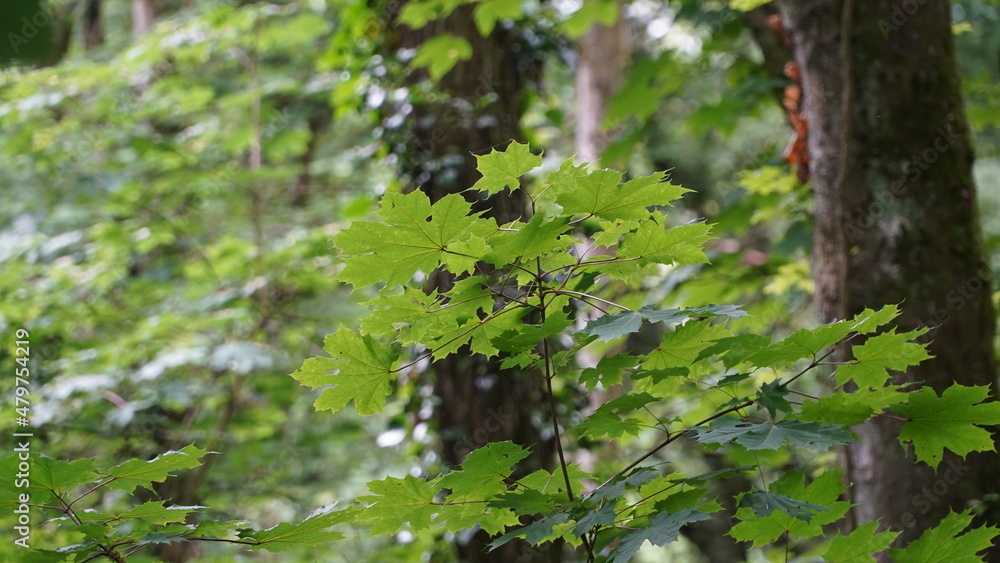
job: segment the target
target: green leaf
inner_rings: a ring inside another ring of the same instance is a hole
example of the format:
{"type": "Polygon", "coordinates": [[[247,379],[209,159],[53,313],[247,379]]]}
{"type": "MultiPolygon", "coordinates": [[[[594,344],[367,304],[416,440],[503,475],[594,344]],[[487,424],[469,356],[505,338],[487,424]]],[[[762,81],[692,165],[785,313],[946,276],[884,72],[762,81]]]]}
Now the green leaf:
{"type": "Polygon", "coordinates": [[[642,368],[649,370],[661,370],[671,368],[689,368],[699,356],[702,350],[709,346],[714,341],[731,335],[723,325],[712,325],[709,321],[687,322],[672,331],[665,334],[660,344],[652,351],[644,357],[642,368]]]}
{"type": "Polygon", "coordinates": [[[184,523],[189,513],[196,510],[207,508],[203,506],[185,506],[175,505],[168,507],[164,507],[165,501],[150,501],[139,505],[128,511],[122,513],[118,515],[117,519],[121,521],[130,520],[139,520],[151,525],[174,523],[184,523]]]}
{"type": "Polygon", "coordinates": [[[777,380],[762,385],[758,393],[757,399],[761,406],[768,410],[772,419],[776,417],[778,412],[793,412],[792,406],[785,397],[789,394],[789,390],[777,380]]]}
{"type": "Polygon", "coordinates": [[[875,561],[875,554],[885,551],[900,533],[887,530],[876,534],[878,522],[872,521],[858,527],[850,535],[846,536],[839,534],[833,539],[823,557],[823,561],[830,563],[870,563],[875,561]]]}
{"type": "Polygon", "coordinates": [[[480,502],[471,503],[445,504],[439,507],[440,511],[435,518],[435,523],[440,522],[444,530],[452,532],[459,532],[463,530],[470,530],[478,527],[492,537],[512,526],[520,525],[518,514],[510,508],[499,507],[492,503],[485,505],[480,502]]]}
{"type": "MultiPolygon", "coordinates": [[[[520,177],[542,164],[542,156],[531,153],[528,145],[512,141],[503,152],[492,149],[490,153],[485,155],[476,155],[477,167],[482,176],[471,189],[485,192],[490,195],[494,195],[509,187],[513,191],[520,188],[520,177]]],[[[519,6],[516,2],[502,1],[494,1],[493,4],[503,3],[513,7],[519,11],[519,6]]]]}
{"type": "Polygon", "coordinates": [[[406,3],[401,11],[399,16],[400,22],[414,29],[418,29],[424,26],[429,22],[446,16],[459,6],[468,2],[468,0],[415,0],[406,3]]]}
{"type": "Polygon", "coordinates": [[[827,449],[834,445],[842,445],[854,440],[851,434],[839,427],[795,420],[784,420],[776,422],[746,423],[734,418],[721,418],[712,423],[709,427],[698,429],[697,439],[701,443],[725,444],[734,441],[750,450],[758,450],[765,449],[776,450],[786,443],[798,446],[819,449],[827,449]]]}
{"type": "Polygon", "coordinates": [[[193,445],[188,445],[179,451],[171,450],[148,461],[133,459],[101,472],[109,478],[104,481],[106,487],[131,493],[139,486],[152,490],[151,483],[156,482],[164,482],[174,471],[193,468],[202,465],[201,458],[212,453],[198,448],[193,445]]]}
{"type": "Polygon", "coordinates": [[[852,323],[848,321],[840,321],[812,329],[800,329],[785,339],[754,353],[747,357],[746,361],[757,367],[768,367],[776,365],[789,365],[800,359],[815,357],[819,352],[840,341],[851,332],[852,323]]]}
{"type": "Polygon", "coordinates": [[[450,243],[441,257],[441,263],[449,271],[456,274],[470,274],[475,272],[478,262],[484,259],[489,253],[491,248],[483,238],[471,234],[468,239],[450,243]]]}
{"type": "Polygon", "coordinates": [[[357,501],[370,504],[359,516],[363,520],[375,520],[370,529],[371,535],[394,533],[401,529],[404,523],[408,523],[414,532],[430,528],[434,514],[438,512],[438,507],[434,503],[434,497],[440,488],[435,481],[428,481],[409,475],[401,479],[390,477],[380,481],[368,482],[368,488],[372,495],[359,497],[357,501]]]}
{"type": "Polygon", "coordinates": [[[639,468],[632,471],[628,476],[615,478],[612,482],[593,491],[587,498],[593,501],[615,500],[621,497],[627,489],[633,490],[651,481],[658,476],[658,472],[650,468],[639,468]]]}
{"type": "Polygon", "coordinates": [[[826,396],[821,397],[817,400],[807,400],[803,402],[799,416],[800,420],[818,422],[843,426],[852,426],[868,420],[873,414],[882,412],[892,406],[907,402],[910,395],[899,391],[899,386],[892,385],[877,389],[859,389],[853,392],[838,391],[826,396]]]}
{"type": "Polygon", "coordinates": [[[432,356],[435,360],[457,352],[463,346],[468,344],[472,352],[482,354],[489,358],[496,356],[505,348],[512,333],[518,333],[528,328],[521,320],[531,310],[513,303],[509,303],[504,307],[482,319],[472,318],[450,330],[442,330],[437,337],[428,342],[428,347],[433,350],[432,356]]]}
{"type": "Polygon", "coordinates": [[[441,33],[425,41],[418,47],[417,52],[411,63],[414,68],[427,68],[431,78],[436,81],[446,74],[460,61],[470,59],[472,55],[472,47],[468,40],[449,33],[441,33]]]}
{"type": "Polygon", "coordinates": [[[710,225],[702,222],[690,223],[665,230],[662,216],[657,220],[645,221],[641,222],[636,232],[627,234],[622,237],[622,241],[617,257],[624,259],[637,259],[640,265],[653,264],[674,264],[693,265],[708,261],[702,249],[703,244],[709,239],[710,225]]]}
{"type": "MultiPolygon", "coordinates": [[[[400,340],[402,344],[418,344],[435,325],[427,321],[429,316],[433,315],[432,311],[440,310],[444,306],[438,294],[434,292],[429,295],[417,288],[407,287],[396,293],[384,292],[377,298],[363,304],[370,309],[367,316],[361,320],[360,329],[362,333],[381,336],[395,336],[401,331],[406,333],[400,340]]],[[[322,375],[326,375],[325,366],[317,365],[313,369],[322,369],[322,375]]],[[[486,292],[487,302],[492,306],[492,300],[486,292]]]]}
{"type": "Polygon", "coordinates": [[[537,545],[545,541],[553,539],[559,535],[552,530],[559,525],[566,524],[570,517],[564,512],[559,512],[545,517],[528,525],[507,533],[498,538],[489,544],[489,551],[492,551],[518,537],[524,537],[526,541],[533,545],[537,545]]]}
{"type": "Polygon", "coordinates": [[[730,7],[735,10],[747,12],[764,5],[771,0],[730,0],[730,7]]]}
{"type": "Polygon", "coordinates": [[[613,356],[605,356],[601,358],[596,367],[584,369],[580,376],[580,383],[585,384],[589,391],[595,389],[599,382],[606,389],[613,385],[621,384],[624,371],[637,367],[639,359],[635,356],[630,354],[620,354],[613,356]]]}
{"type": "Polygon", "coordinates": [[[662,546],[677,540],[681,526],[691,523],[710,519],[711,515],[690,509],[686,509],[675,513],[662,512],[656,515],[648,524],[641,529],[623,536],[619,545],[611,554],[611,563],[627,563],[647,541],[656,546],[662,546]]]}
{"type": "Polygon", "coordinates": [[[828,510],[816,513],[807,521],[777,510],[765,517],[758,517],[750,507],[738,508],[737,517],[741,521],[730,529],[729,535],[740,541],[752,541],[754,546],[766,545],[775,541],[787,533],[793,538],[809,538],[824,534],[823,527],[842,518],[850,506],[850,503],[836,500],[843,492],[845,487],[839,470],[826,471],[806,487],[804,483],[804,475],[800,472],[789,472],[769,486],[769,491],[777,495],[782,495],[806,504],[824,507],[828,510]]]}
{"type": "Polygon", "coordinates": [[[566,34],[570,37],[576,39],[585,34],[593,25],[598,24],[606,26],[611,26],[617,21],[619,8],[615,0],[586,0],[581,7],[568,18],[563,24],[566,34]]]}
{"type": "Polygon", "coordinates": [[[892,320],[899,316],[900,311],[897,305],[885,305],[878,311],[867,308],[850,320],[852,331],[862,334],[868,334],[874,332],[880,327],[884,326],[892,320]]]}
{"type": "Polygon", "coordinates": [[[381,411],[385,405],[386,398],[391,392],[390,382],[396,379],[392,367],[399,355],[399,347],[377,341],[367,335],[360,336],[343,327],[335,333],[327,336],[323,348],[332,358],[315,358],[293,373],[292,377],[313,388],[330,385],[315,402],[316,409],[338,411],[353,400],[358,414],[369,415],[381,411]],[[335,368],[336,374],[328,373],[335,368]]]}
{"type": "Polygon", "coordinates": [[[738,507],[749,507],[758,518],[769,517],[775,510],[809,523],[815,513],[829,510],[824,506],[797,500],[786,495],[778,494],[768,491],[752,491],[741,496],[738,507]]]}
{"type": "Polygon", "coordinates": [[[852,348],[857,363],[840,366],[835,373],[837,381],[841,386],[852,380],[862,387],[882,387],[889,378],[888,369],[902,371],[931,357],[926,350],[926,345],[913,342],[916,338],[926,333],[928,329],[924,328],[905,333],[896,334],[894,328],[888,332],[870,337],[864,344],[852,348]]]}
{"type": "Polygon", "coordinates": [[[515,263],[523,263],[552,252],[565,250],[570,241],[560,237],[567,228],[568,219],[564,217],[553,219],[546,219],[542,214],[536,214],[526,223],[518,221],[505,225],[505,230],[498,231],[489,237],[490,251],[483,256],[486,260],[500,267],[515,263]]]}
{"type": "Polygon", "coordinates": [[[90,459],[80,459],[69,462],[53,459],[43,455],[33,460],[33,465],[31,473],[33,479],[38,485],[54,491],[65,491],[81,484],[91,481],[96,477],[94,473],[94,461],[90,459]]]}
{"type": "Polygon", "coordinates": [[[448,246],[454,243],[468,240],[471,235],[484,235],[483,225],[488,225],[490,221],[480,221],[477,214],[472,214],[470,205],[459,194],[449,194],[432,205],[426,195],[418,190],[408,194],[388,193],[383,199],[380,214],[382,222],[358,221],[332,239],[335,245],[342,249],[345,257],[345,267],[335,278],[358,288],[384,281],[389,287],[409,281],[418,270],[428,273],[436,268],[448,246]]]}
{"type": "Polygon", "coordinates": [[[765,367],[790,364],[800,359],[814,357],[822,351],[839,342],[853,332],[864,334],[870,333],[898,316],[899,312],[897,307],[889,305],[876,312],[867,308],[852,319],[834,322],[811,329],[800,329],[785,339],[753,353],[746,357],[746,361],[757,367],[765,367]]]}
{"type": "Polygon", "coordinates": [[[592,510],[578,520],[573,529],[573,533],[580,536],[597,527],[608,526],[612,525],[617,519],[616,503],[611,502],[592,510]]]}
{"type": "Polygon", "coordinates": [[[642,328],[643,317],[641,313],[634,311],[623,311],[619,313],[603,315],[593,320],[588,321],[587,325],[579,334],[596,337],[600,341],[608,342],[632,333],[638,332],[642,328]]]}
{"type": "Polygon", "coordinates": [[[771,345],[771,340],[764,336],[749,334],[743,334],[716,340],[714,344],[704,349],[695,361],[718,355],[727,369],[732,368],[738,365],[751,355],[771,345]]]}
{"type": "Polygon", "coordinates": [[[495,26],[496,22],[505,19],[519,19],[523,14],[521,3],[517,1],[507,0],[480,0],[473,13],[473,17],[477,27],[481,35],[486,36],[490,34],[495,26]]]}
{"type": "Polygon", "coordinates": [[[256,540],[260,544],[252,546],[253,550],[262,548],[272,552],[280,552],[306,545],[312,546],[344,539],[343,533],[328,530],[334,525],[354,522],[358,519],[359,511],[351,509],[337,511],[333,510],[335,504],[330,504],[315,511],[304,520],[298,523],[284,522],[266,530],[241,534],[241,538],[256,540]]]}
{"type": "Polygon", "coordinates": [[[689,190],[666,182],[666,175],[661,173],[639,178],[620,184],[621,173],[609,170],[597,170],[585,176],[580,176],[572,179],[573,189],[559,192],[555,199],[567,215],[583,214],[609,220],[647,220],[650,216],[649,207],[668,205],[689,190]]]}
{"type": "Polygon", "coordinates": [[[971,529],[962,534],[971,524],[973,516],[966,511],[961,513],[950,513],[938,525],[922,534],[920,538],[911,543],[905,549],[891,549],[889,553],[892,561],[896,563],[977,563],[984,560],[976,554],[989,548],[998,534],[998,529],[990,525],[971,529]]]}
{"type": "Polygon", "coordinates": [[[508,487],[507,481],[510,477],[515,464],[529,455],[529,451],[509,441],[490,443],[468,454],[462,463],[461,470],[450,472],[440,479],[439,487],[453,491],[446,499],[450,502],[490,498],[505,492],[508,487]]]}
{"type": "Polygon", "coordinates": [[[935,469],[941,461],[945,448],[962,457],[973,451],[994,451],[994,442],[990,431],[979,427],[1000,424],[1000,401],[983,402],[988,398],[990,386],[963,386],[955,383],[938,397],[932,389],[926,388],[909,395],[909,404],[896,406],[893,411],[908,419],[900,432],[899,441],[903,444],[912,443],[918,460],[923,461],[935,469]]]}
{"type": "Polygon", "coordinates": [[[646,393],[629,393],[608,401],[603,404],[583,422],[576,426],[575,430],[584,435],[596,438],[606,435],[613,438],[619,437],[626,433],[635,436],[648,425],[635,418],[623,418],[626,414],[641,408],[650,403],[657,401],[657,398],[646,393]]]}
{"type": "Polygon", "coordinates": [[[657,310],[651,306],[643,307],[636,311],[626,311],[602,316],[588,322],[586,327],[579,333],[590,336],[594,336],[599,340],[607,342],[634,332],[638,332],[641,327],[643,320],[668,324],[676,324],[692,318],[720,316],[726,316],[732,318],[747,317],[747,313],[732,305],[713,305],[699,308],[657,310]]]}

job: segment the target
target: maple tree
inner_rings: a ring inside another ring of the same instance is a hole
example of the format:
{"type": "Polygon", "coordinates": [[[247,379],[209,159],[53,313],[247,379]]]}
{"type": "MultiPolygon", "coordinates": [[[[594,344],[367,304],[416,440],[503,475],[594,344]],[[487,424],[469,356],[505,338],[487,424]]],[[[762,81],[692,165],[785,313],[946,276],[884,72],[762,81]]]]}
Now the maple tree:
{"type": "MultiPolygon", "coordinates": [[[[551,400],[550,424],[558,444],[560,468],[516,475],[516,465],[530,454],[528,447],[507,441],[490,443],[469,453],[460,468],[438,475],[390,477],[368,483],[369,493],[345,508],[323,507],[303,521],[256,531],[239,522],[205,520],[197,524],[184,523],[188,514],[204,507],[145,502],[116,515],[76,507],[80,500],[108,489],[128,492],[166,480],[172,471],[198,466],[208,452],[191,446],[148,461],[134,460],[98,471],[93,460],[58,461],[36,456],[31,488],[39,494],[33,505],[65,514],[62,524],[83,535],[83,541],[58,552],[35,549],[32,560],[80,560],[100,554],[113,558],[150,544],[186,541],[226,541],[274,551],[345,538],[334,526],[365,521],[371,534],[459,532],[476,526],[494,537],[493,548],[515,540],[537,545],[559,540],[584,552],[588,561],[626,562],[647,542],[659,546],[676,540],[683,525],[707,519],[722,507],[708,490],[712,480],[757,472],[760,481],[754,490],[740,494],[732,537],[759,545],[800,542],[823,536],[823,526],[840,520],[851,504],[838,499],[844,488],[839,470],[809,476],[758,462],[693,476],[643,462],[683,437],[711,447],[742,448],[749,453],[795,447],[822,451],[854,440],[846,426],[881,415],[905,419],[899,442],[913,445],[919,460],[936,468],[945,449],[960,455],[993,449],[984,425],[1000,423],[1000,404],[984,402],[986,389],[955,384],[939,395],[930,390],[890,384],[889,373],[928,358],[919,330],[901,334],[888,327],[900,311],[893,305],[776,339],[731,330],[728,325],[748,315],[736,305],[659,309],[654,302],[635,308],[615,302],[615,295],[638,285],[655,268],[706,262],[702,248],[711,227],[701,222],[673,225],[663,210],[687,191],[658,174],[622,182],[620,173],[565,163],[556,170],[538,173],[541,158],[514,142],[507,151],[495,151],[479,159],[485,190],[529,189],[533,217],[501,225],[477,212],[458,194],[431,203],[422,192],[386,194],[376,221],[357,221],[334,237],[344,264],[336,278],[357,288],[378,286],[358,331],[342,328],[325,338],[326,355],[309,359],[292,375],[304,385],[324,389],[314,407],[337,412],[350,404],[363,416],[383,411],[400,376],[420,362],[469,353],[503,357],[502,364],[533,368],[552,398],[557,387],[617,388],[617,395],[581,419],[560,415],[551,400]],[[626,440],[644,428],[659,428],[662,441],[614,472],[585,470],[565,452],[574,441],[626,440]],[[664,325],[663,337],[642,354],[612,353],[612,346],[648,323],[664,325]],[[448,269],[457,279],[448,290],[421,291],[418,280],[435,268],[448,269]],[[797,384],[814,375],[831,376],[839,387],[819,398],[797,390],[797,384]],[[588,346],[606,352],[595,366],[581,365],[576,358],[588,346]],[[839,349],[851,349],[854,359],[834,363],[828,359],[839,349]],[[687,403],[674,403],[686,388],[698,391],[687,403]],[[521,186],[521,177],[535,175],[534,187],[521,186]],[[81,495],[72,491],[93,482],[81,495]]],[[[891,551],[896,561],[973,559],[999,534],[995,527],[970,528],[969,512],[953,515],[907,547],[891,551]]],[[[891,530],[855,543],[866,528],[811,544],[809,549],[830,561],[869,560],[892,542],[891,530]]],[[[1,505],[18,506],[13,489],[0,494],[1,505]]]]}
{"type": "MultiPolygon", "coordinates": [[[[900,311],[892,305],[812,329],[802,329],[780,341],[730,331],[726,322],[747,315],[737,306],[723,304],[691,309],[657,309],[654,303],[634,309],[612,300],[624,288],[635,288],[653,268],[706,262],[702,249],[711,227],[702,222],[674,225],[662,211],[686,191],[659,174],[627,180],[612,170],[589,171],[568,161],[559,168],[540,175],[529,192],[532,218],[501,225],[476,213],[460,195],[448,195],[432,205],[423,193],[386,194],[377,221],[357,221],[334,238],[345,266],[336,278],[357,288],[379,286],[358,332],[342,328],[325,341],[326,356],[309,359],[293,376],[306,385],[325,388],[315,407],[337,411],[352,401],[361,415],[382,408],[396,378],[422,360],[469,353],[503,357],[503,365],[533,367],[551,395],[555,386],[620,387],[621,393],[572,426],[552,408],[550,422],[559,442],[560,470],[515,477],[515,464],[529,454],[526,447],[508,442],[491,443],[470,453],[460,469],[439,476],[392,478],[368,484],[374,495],[361,498],[360,518],[370,520],[373,533],[441,529],[455,532],[475,525],[496,536],[493,548],[520,537],[534,546],[559,539],[584,551],[588,560],[627,561],[647,541],[657,546],[676,540],[681,527],[721,509],[705,488],[710,480],[764,468],[748,466],[693,477],[642,466],[643,460],[686,435],[703,444],[734,444],[751,451],[798,447],[824,450],[853,441],[847,426],[882,414],[906,419],[900,442],[914,444],[919,460],[936,467],[945,448],[962,455],[993,448],[981,426],[1000,422],[1000,407],[984,403],[986,389],[954,385],[940,396],[891,384],[889,374],[929,358],[919,330],[901,334],[886,328],[900,311]],[[563,452],[573,438],[620,439],[653,425],[662,428],[663,442],[612,475],[587,473],[563,452]],[[669,328],[648,353],[607,355],[593,368],[577,365],[576,354],[591,344],[614,342],[640,330],[644,323],[661,323],[669,328]],[[838,388],[824,397],[805,396],[791,386],[801,378],[832,367],[838,388]],[[414,282],[435,268],[447,269],[458,279],[450,290],[425,293],[414,282]],[[699,388],[701,404],[685,412],[670,408],[670,400],[687,384],[699,388]],[[852,361],[826,362],[834,350],[854,341],[852,361]]],[[[732,536],[758,545],[816,537],[847,512],[840,472],[828,470],[807,484],[803,473],[794,471],[741,496],[732,536]]],[[[521,178],[536,171],[543,161],[516,141],[505,150],[477,157],[482,178],[471,189],[492,194],[524,188],[521,178]]],[[[863,559],[885,550],[894,535],[888,531],[867,541],[863,552],[840,536],[825,544],[831,560],[863,559]]],[[[971,558],[997,530],[985,527],[961,542],[961,552],[971,558]]],[[[934,533],[955,536],[967,527],[966,515],[957,515],[934,533]]],[[[929,541],[898,550],[900,558],[925,554],[929,541]]]]}

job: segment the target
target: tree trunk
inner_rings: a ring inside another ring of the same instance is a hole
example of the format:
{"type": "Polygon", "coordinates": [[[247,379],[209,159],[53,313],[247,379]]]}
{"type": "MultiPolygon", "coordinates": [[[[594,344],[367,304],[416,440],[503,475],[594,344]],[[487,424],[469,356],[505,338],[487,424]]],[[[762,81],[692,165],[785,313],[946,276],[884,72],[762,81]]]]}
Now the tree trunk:
{"type": "MultiPolygon", "coordinates": [[[[535,72],[528,61],[519,60],[515,52],[516,34],[499,27],[488,37],[481,37],[472,20],[472,6],[462,6],[449,16],[417,30],[399,27],[399,48],[415,48],[436,34],[450,33],[472,44],[472,58],[460,62],[435,85],[446,94],[440,102],[415,103],[408,120],[412,125],[403,161],[404,170],[432,201],[470,188],[479,177],[474,156],[504,146],[512,139],[521,139],[520,122],[524,77],[535,72]]],[[[548,421],[543,408],[546,398],[540,374],[530,371],[501,369],[498,361],[470,354],[441,359],[432,365],[435,395],[438,401],[434,416],[440,438],[441,458],[446,466],[459,466],[469,452],[490,442],[510,440],[532,450],[531,456],[518,465],[523,474],[551,465],[554,442],[538,421],[548,421]]],[[[460,536],[455,540],[460,562],[561,561],[561,549],[557,547],[542,552],[511,542],[492,552],[486,552],[489,539],[482,531],[469,536],[460,536]]],[[[528,196],[520,190],[473,202],[476,209],[484,209],[501,224],[529,215],[528,196]]],[[[429,287],[445,287],[454,281],[448,274],[438,271],[429,279],[429,287]]],[[[421,71],[409,77],[412,85],[425,77],[421,71]]]]}
{"type": "Polygon", "coordinates": [[[578,161],[593,162],[598,160],[608,143],[609,135],[601,129],[609,99],[616,94],[622,85],[625,67],[631,56],[631,42],[624,17],[620,15],[612,26],[596,24],[579,39],[579,63],[576,73],[576,111],[575,144],[578,161]]]}
{"type": "Polygon", "coordinates": [[[154,24],[156,16],[156,11],[155,0],[131,0],[132,34],[134,40],[140,38],[151,30],[154,24]]]}
{"type": "Polygon", "coordinates": [[[85,50],[90,50],[103,44],[104,40],[101,11],[102,7],[102,0],[85,0],[83,5],[82,28],[83,42],[85,50]]]}
{"type": "MultiPolygon", "coordinates": [[[[933,358],[895,378],[897,383],[920,381],[939,392],[954,383],[991,386],[996,397],[996,376],[993,346],[996,320],[991,300],[992,272],[985,258],[971,167],[973,158],[950,25],[950,6],[946,0],[903,2],[888,0],[779,0],[802,79],[815,200],[813,259],[817,309],[824,322],[890,303],[901,304],[900,331],[929,326],[933,358]]],[[[855,429],[861,440],[845,450],[844,463],[853,503],[853,525],[879,519],[882,527],[901,531],[900,544],[910,542],[952,510],[961,510],[973,503],[984,503],[983,520],[997,525],[1000,459],[997,455],[947,456],[935,473],[898,444],[899,422],[878,418],[855,429]]],[[[994,549],[987,560],[1000,562],[1000,551],[994,549]]]]}

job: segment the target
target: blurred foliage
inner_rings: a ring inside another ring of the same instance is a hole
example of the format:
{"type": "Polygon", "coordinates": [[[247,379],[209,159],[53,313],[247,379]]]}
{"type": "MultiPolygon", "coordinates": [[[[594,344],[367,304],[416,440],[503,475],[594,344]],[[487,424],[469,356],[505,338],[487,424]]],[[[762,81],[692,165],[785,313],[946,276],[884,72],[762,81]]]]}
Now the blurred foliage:
{"type": "MultiPolygon", "coordinates": [[[[128,2],[102,2],[103,43],[85,48],[80,25],[69,26],[68,44],[58,60],[40,60],[47,31],[29,39],[38,53],[0,53],[7,68],[0,73],[0,181],[6,196],[0,214],[0,326],[5,334],[29,328],[32,348],[31,414],[40,453],[63,460],[94,458],[104,467],[194,444],[221,454],[180,475],[180,489],[158,484],[157,495],[189,494],[215,518],[251,520],[258,529],[301,519],[317,507],[360,495],[373,475],[416,473],[435,464],[432,435],[420,420],[430,392],[407,381],[379,418],[314,413],[307,392],[288,377],[339,325],[356,326],[370,291],[350,292],[332,279],[340,267],[328,241],[350,221],[370,216],[378,195],[395,189],[402,158],[394,144],[415,101],[441,95],[432,83],[406,88],[403,73],[426,62],[433,76],[444,74],[464,49],[441,39],[414,53],[385,53],[382,42],[395,30],[385,3],[350,0],[181,0],[161,3],[156,25],[144,38],[132,38],[128,2]]],[[[732,321],[741,330],[786,335],[809,322],[809,194],[780,156],[791,135],[772,93],[775,84],[760,68],[761,56],[745,27],[738,3],[635,0],[621,11],[635,41],[624,89],[611,101],[605,127],[612,141],[602,161],[637,176],[668,168],[675,182],[694,189],[678,212],[679,223],[706,217],[718,238],[705,249],[710,262],[657,271],[622,301],[682,308],[736,302],[754,316],[732,321]]],[[[512,4],[493,0],[476,3],[476,21],[482,32],[494,26],[514,27],[545,62],[537,87],[524,101],[532,144],[546,147],[547,163],[571,157],[576,40],[592,23],[614,21],[614,1],[512,4]]],[[[964,1],[952,5],[968,111],[977,142],[976,176],[990,250],[1000,249],[1000,120],[996,111],[1000,90],[1000,15],[996,2],[964,1]]],[[[448,560],[442,541],[404,534],[383,543],[353,534],[334,551],[298,551],[301,560],[448,560]]],[[[30,1],[16,4],[26,13],[4,18],[15,34],[25,34],[17,18],[51,14],[44,26],[82,22],[83,1],[54,0],[36,9],[30,1]]],[[[291,560],[213,545],[201,547],[202,560],[291,560]]],[[[458,2],[413,2],[406,18],[429,22],[458,2]]],[[[36,525],[34,541],[63,546],[76,540],[55,527],[36,525]]],[[[823,460],[780,451],[774,461],[815,468],[823,460]]],[[[115,495],[101,500],[115,510],[127,510],[129,499],[115,495]]],[[[0,349],[0,367],[13,373],[13,349],[0,349]]],[[[696,468],[706,463],[691,449],[678,462],[696,468]]],[[[733,464],[748,464],[745,452],[727,451],[733,464]]],[[[565,391],[564,408],[573,409],[581,397],[565,391]]],[[[631,450],[601,452],[601,465],[631,450]]],[[[0,558],[19,555],[4,543],[0,558]]],[[[14,421],[6,416],[0,426],[12,432],[14,421]]],[[[640,434],[637,449],[651,439],[640,434]]]]}

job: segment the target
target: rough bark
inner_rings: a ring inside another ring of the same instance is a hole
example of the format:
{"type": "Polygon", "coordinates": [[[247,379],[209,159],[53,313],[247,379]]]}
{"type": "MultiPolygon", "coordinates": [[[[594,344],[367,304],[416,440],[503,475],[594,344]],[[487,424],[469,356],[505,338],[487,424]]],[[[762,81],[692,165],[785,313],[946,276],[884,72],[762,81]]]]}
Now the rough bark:
{"type": "MultiPolygon", "coordinates": [[[[471,59],[460,62],[436,84],[445,95],[443,101],[417,103],[408,119],[412,126],[403,165],[414,184],[434,201],[472,186],[479,177],[473,153],[483,155],[495,147],[500,149],[512,139],[523,140],[520,124],[524,77],[534,73],[525,55],[516,53],[517,40],[512,31],[499,28],[486,38],[479,34],[472,19],[472,6],[463,6],[448,17],[416,30],[400,26],[398,39],[400,48],[415,48],[431,37],[446,32],[467,40],[473,47],[471,59]]],[[[441,441],[441,458],[447,466],[459,466],[469,452],[492,441],[510,440],[531,449],[532,455],[518,466],[525,473],[544,467],[551,467],[553,450],[551,437],[543,434],[545,416],[541,416],[546,396],[539,373],[500,369],[499,362],[479,355],[459,355],[433,363],[434,390],[438,403],[434,415],[441,441]]],[[[487,535],[482,532],[455,540],[460,562],[560,561],[561,549],[531,550],[513,541],[492,552],[486,553],[487,535]]],[[[474,208],[483,209],[501,224],[529,215],[529,202],[522,190],[474,202],[474,208]]],[[[453,282],[450,276],[437,271],[428,282],[434,287],[444,287],[453,282]]],[[[419,72],[409,78],[414,83],[424,77],[419,72]]]]}
{"type": "MultiPolygon", "coordinates": [[[[971,168],[973,153],[964,110],[946,0],[905,3],[882,0],[780,0],[780,6],[802,76],[815,198],[813,263],[817,306],[822,321],[848,317],[866,308],[901,303],[900,331],[932,326],[930,351],[935,357],[895,378],[897,383],[921,381],[938,392],[954,383],[991,386],[996,397],[996,376],[993,346],[996,319],[990,296],[992,273],[985,258],[971,168]]],[[[1000,523],[995,495],[1000,491],[1000,459],[996,454],[946,458],[935,473],[898,444],[899,422],[880,418],[855,429],[861,440],[845,451],[844,463],[852,497],[854,525],[880,518],[882,527],[902,531],[899,543],[910,542],[952,510],[962,510],[971,503],[983,503],[985,522],[1000,523]]],[[[1000,551],[994,550],[987,560],[1000,562],[1000,551]]]]}

